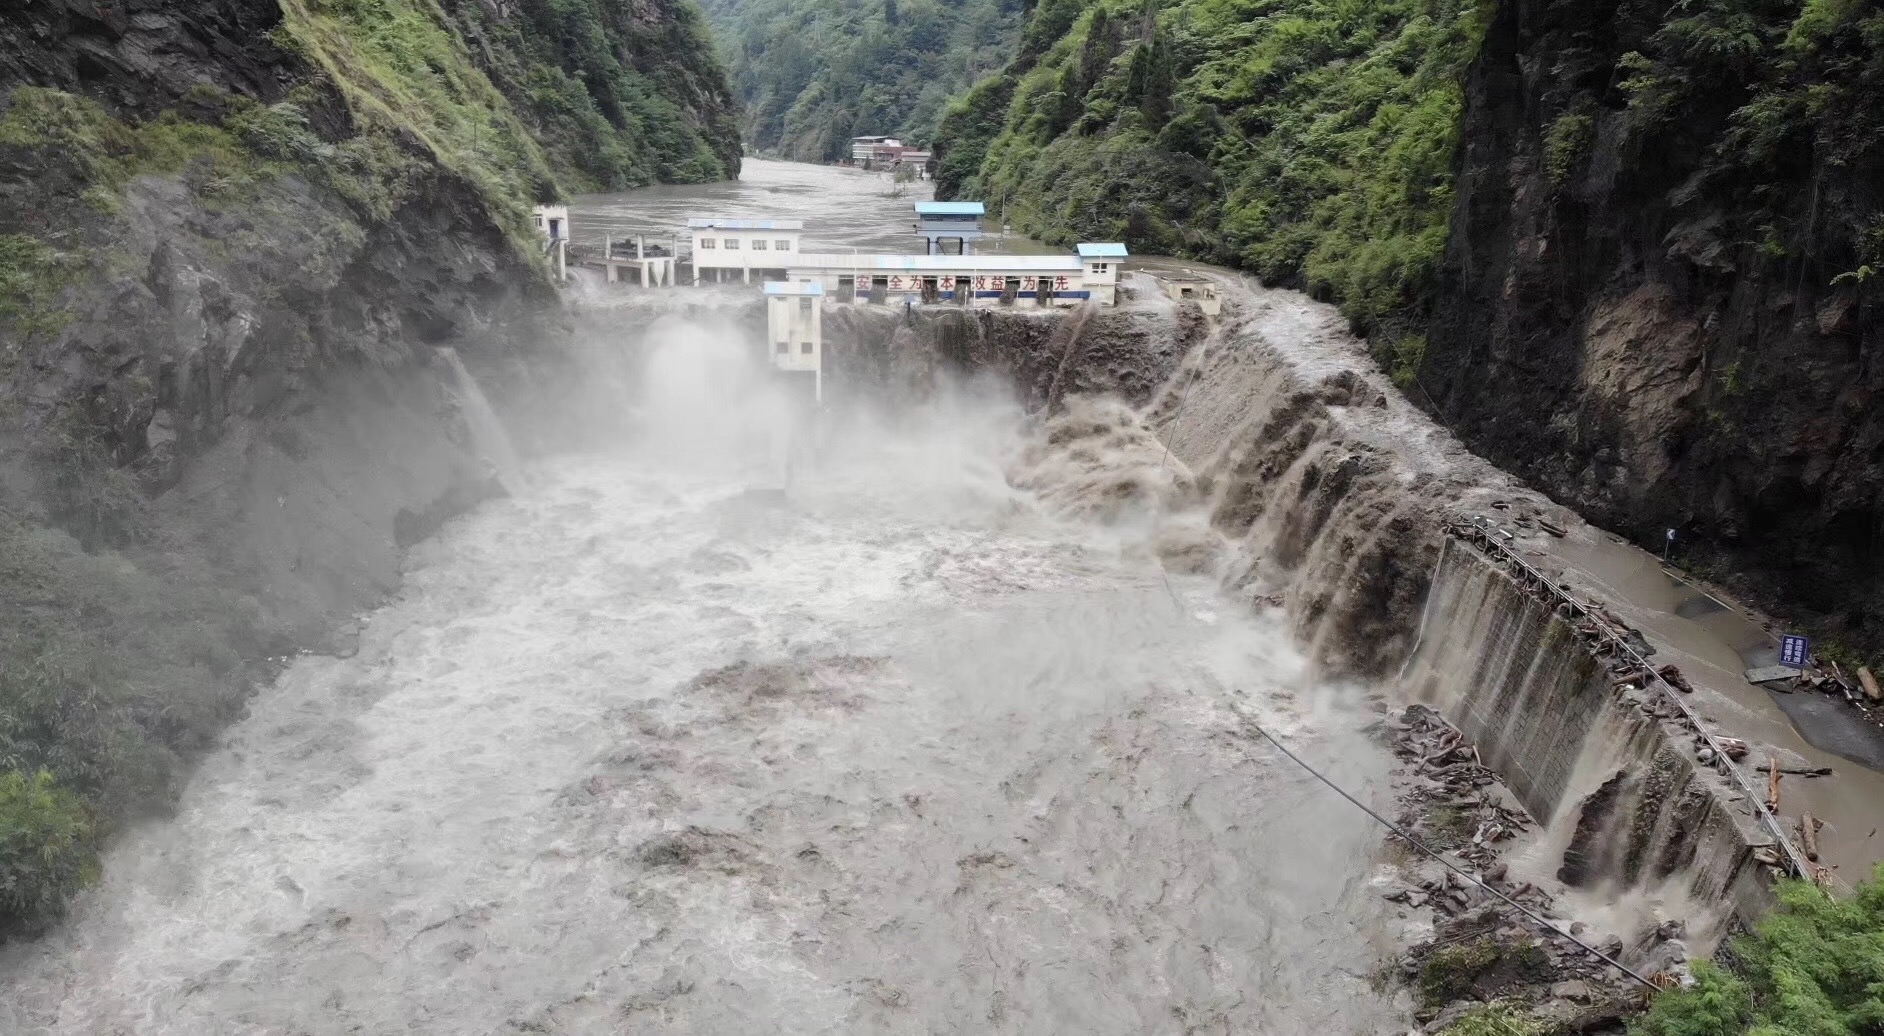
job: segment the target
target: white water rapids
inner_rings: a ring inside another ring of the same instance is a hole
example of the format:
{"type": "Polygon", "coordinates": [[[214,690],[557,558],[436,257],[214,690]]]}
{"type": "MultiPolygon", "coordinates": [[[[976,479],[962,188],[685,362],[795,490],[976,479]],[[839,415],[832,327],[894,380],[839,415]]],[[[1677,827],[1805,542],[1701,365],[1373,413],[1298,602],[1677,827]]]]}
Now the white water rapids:
{"type": "MultiPolygon", "coordinates": [[[[1388,760],[1358,729],[1368,717],[1356,691],[1314,687],[1278,620],[1222,599],[1208,575],[1161,574],[1143,515],[1100,522],[1007,482],[1031,432],[1013,409],[960,396],[919,413],[837,424],[786,495],[746,491],[772,482],[767,417],[748,401],[714,400],[727,350],[682,333],[649,363],[648,430],[630,443],[534,464],[526,494],[488,504],[412,550],[405,589],[366,622],[355,658],[303,657],[289,667],[196,775],[175,818],[128,833],[67,927],[40,943],[5,951],[0,1032],[59,1033],[1362,1033],[1404,1031],[1405,1017],[1370,981],[1389,947],[1373,876],[1380,832],[1242,728],[1236,707],[1262,718],[1352,786],[1382,788],[1388,760]]],[[[1031,484],[1051,479],[1052,453],[1035,441],[1031,484]]],[[[1148,463],[1085,453],[1077,469],[1148,463]]]]}

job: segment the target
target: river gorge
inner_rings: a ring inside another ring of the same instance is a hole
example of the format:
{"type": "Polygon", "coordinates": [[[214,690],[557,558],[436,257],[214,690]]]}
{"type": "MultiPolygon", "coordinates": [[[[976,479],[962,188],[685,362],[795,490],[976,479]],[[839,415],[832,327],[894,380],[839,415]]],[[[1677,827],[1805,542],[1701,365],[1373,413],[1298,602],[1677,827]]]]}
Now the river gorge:
{"type": "MultiPolygon", "coordinates": [[[[1512,875],[1556,890],[1637,966],[1658,952],[1643,932],[1684,921],[1700,951],[1761,895],[1760,833],[1718,773],[1629,793],[1620,823],[1655,835],[1560,881],[1592,793],[1620,769],[1693,763],[1640,701],[1615,706],[1592,657],[1468,545],[1447,543],[1447,522],[1502,510],[1566,527],[1569,542],[1611,551],[1601,533],[1477,458],[1401,399],[1328,307],[1205,269],[1227,293],[1220,322],[1161,297],[1143,274],[1128,306],[1076,315],[846,312],[827,318],[830,405],[811,441],[784,441],[780,402],[753,367],[755,303],[729,289],[634,294],[580,281],[560,377],[519,378],[515,361],[472,350],[449,382],[470,442],[506,489],[411,539],[396,588],[322,649],[291,658],[192,777],[173,818],[147,821],[119,839],[68,923],[40,942],[4,949],[0,1027],[11,1033],[647,1032],[1402,1033],[1416,1024],[1414,998],[1391,977],[1403,950],[1434,933],[1435,918],[1389,897],[1409,861],[1378,825],[1256,736],[1266,730],[1383,814],[1422,782],[1383,734],[1407,703],[1433,703],[1480,743],[1493,769],[1551,754],[1551,775],[1484,791],[1483,805],[1532,814],[1512,875]],[[1495,705],[1515,720],[1491,725],[1466,714],[1495,705]]],[[[661,231],[682,213],[795,216],[832,250],[893,244],[907,202],[856,172],[750,161],[739,183],[591,198],[573,212],[579,238],[661,231]]]]}

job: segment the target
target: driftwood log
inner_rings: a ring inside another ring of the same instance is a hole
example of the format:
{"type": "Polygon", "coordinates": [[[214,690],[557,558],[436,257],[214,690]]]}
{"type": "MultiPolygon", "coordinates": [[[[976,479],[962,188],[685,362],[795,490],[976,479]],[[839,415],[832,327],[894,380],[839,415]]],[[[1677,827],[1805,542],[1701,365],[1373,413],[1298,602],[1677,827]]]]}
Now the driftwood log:
{"type": "Polygon", "coordinates": [[[1801,815],[1799,826],[1802,847],[1807,860],[1814,862],[1819,861],[1819,850],[1817,832],[1820,822],[1810,814],[1806,813],[1801,815]]]}

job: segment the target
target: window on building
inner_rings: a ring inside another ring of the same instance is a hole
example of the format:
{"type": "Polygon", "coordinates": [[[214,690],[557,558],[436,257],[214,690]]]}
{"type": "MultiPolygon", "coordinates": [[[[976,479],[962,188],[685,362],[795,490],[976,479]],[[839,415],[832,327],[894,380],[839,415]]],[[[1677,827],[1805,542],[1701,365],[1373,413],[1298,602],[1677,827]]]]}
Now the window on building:
{"type": "Polygon", "coordinates": [[[738,249],[740,245],[739,239],[731,238],[723,239],[723,244],[724,248],[734,250],[738,249]]]}
{"type": "Polygon", "coordinates": [[[813,343],[808,341],[800,342],[800,352],[807,355],[813,352],[813,343]]]}
{"type": "Polygon", "coordinates": [[[813,304],[814,300],[808,296],[799,298],[799,306],[801,314],[809,315],[813,309],[813,304]]]}
{"type": "Polygon", "coordinates": [[[711,238],[702,238],[699,242],[699,247],[704,250],[710,250],[717,248],[716,240],[711,238]]]}
{"type": "Polygon", "coordinates": [[[760,251],[767,250],[767,241],[763,239],[754,239],[750,246],[751,250],[760,251]]]}
{"type": "Polygon", "coordinates": [[[1096,274],[1103,274],[1108,273],[1109,265],[1105,263],[1094,263],[1091,270],[1096,274]]]}
{"type": "Polygon", "coordinates": [[[788,239],[779,239],[774,242],[775,251],[791,251],[791,241],[788,239]]]}
{"type": "Polygon", "coordinates": [[[780,355],[784,355],[788,353],[789,349],[789,343],[784,341],[776,343],[776,353],[780,355]]]}

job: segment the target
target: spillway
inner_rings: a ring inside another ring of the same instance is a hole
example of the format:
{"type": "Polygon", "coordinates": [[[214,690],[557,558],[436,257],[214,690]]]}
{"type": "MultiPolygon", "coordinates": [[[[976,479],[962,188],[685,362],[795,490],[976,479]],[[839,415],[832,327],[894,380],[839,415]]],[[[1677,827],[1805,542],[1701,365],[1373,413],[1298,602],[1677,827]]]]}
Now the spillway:
{"type": "Polygon", "coordinates": [[[1390,1031],[1405,1010],[1371,985],[1392,928],[1374,888],[1381,840],[1366,820],[1251,741],[1249,716],[1295,739],[1357,788],[1383,794],[1390,759],[1359,731],[1373,716],[1356,688],[1318,684],[1278,612],[1241,608],[1206,571],[1161,563],[1174,531],[1200,526],[1196,487],[1127,408],[1102,411],[1109,438],[1054,434],[1006,395],[944,388],[893,414],[862,406],[826,429],[818,459],[785,494],[763,493],[774,423],[762,387],[746,393],[727,331],[672,317],[647,333],[633,416],[620,440],[532,462],[519,490],[453,522],[409,553],[403,590],[364,620],[352,657],[305,656],[292,663],[194,778],[177,815],[123,837],[69,925],[37,946],[10,949],[0,1028],[8,1032],[905,1032],[1390,1031]]]}
{"type": "MultiPolygon", "coordinates": [[[[176,816],[127,833],[66,927],[40,943],[0,949],[0,1032],[626,1032],[1405,1033],[1412,999],[1381,976],[1432,919],[1383,899],[1404,861],[1369,820],[1265,745],[1252,723],[1283,737],[1345,787],[1389,813],[1410,785],[1379,732],[1389,707],[1423,700],[1459,724],[1536,823],[1511,873],[1551,887],[1638,962],[1668,948],[1636,938],[1668,917],[1690,921],[1699,952],[1723,926],[1763,908],[1770,869],[1733,789],[1642,696],[1621,695],[1587,643],[1487,556],[1447,540],[1447,525],[1470,513],[1546,515],[1588,546],[1589,527],[1464,450],[1393,391],[1331,309],[1217,272],[1224,318],[1151,299],[1071,315],[834,308],[825,316],[826,412],[805,442],[753,359],[764,311],[737,291],[594,298],[570,349],[540,370],[501,357],[443,356],[473,446],[507,496],[411,517],[403,584],[342,650],[294,659],[195,776],[176,816]]],[[[778,190],[835,210],[818,174],[795,169],[778,190]]],[[[874,211],[861,232],[883,238],[895,221],[874,211]]]]}

